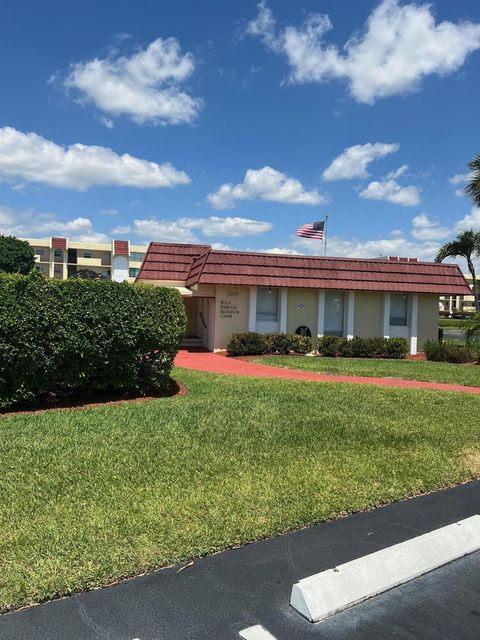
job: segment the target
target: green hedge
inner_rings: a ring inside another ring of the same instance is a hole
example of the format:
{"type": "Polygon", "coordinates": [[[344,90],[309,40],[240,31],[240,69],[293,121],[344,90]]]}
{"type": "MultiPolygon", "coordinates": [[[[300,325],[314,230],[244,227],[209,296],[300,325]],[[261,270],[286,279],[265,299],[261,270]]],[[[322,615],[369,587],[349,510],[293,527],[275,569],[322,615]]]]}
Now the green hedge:
{"type": "Polygon", "coordinates": [[[286,354],[294,353],[303,355],[315,348],[321,356],[332,357],[378,358],[399,359],[405,358],[409,350],[407,340],[403,338],[386,338],[380,337],[364,338],[354,337],[351,341],[344,337],[324,336],[313,342],[311,338],[295,334],[281,333],[262,334],[254,332],[233,334],[227,346],[228,353],[233,356],[250,355],[260,355],[270,353],[286,354]]]}
{"type": "Polygon", "coordinates": [[[319,355],[326,357],[340,357],[373,358],[402,359],[405,358],[409,351],[408,342],[405,338],[392,338],[376,337],[366,338],[354,337],[351,341],[344,337],[328,336],[323,336],[317,340],[316,347],[319,355]]]}
{"type": "Polygon", "coordinates": [[[228,354],[233,356],[252,355],[261,355],[267,353],[277,353],[286,355],[290,353],[303,354],[308,353],[312,348],[312,340],[308,337],[290,333],[270,333],[262,334],[254,332],[245,332],[243,333],[233,334],[227,346],[227,350],[228,354]]]}
{"type": "Polygon", "coordinates": [[[45,278],[34,271],[27,276],[0,274],[0,411],[21,403],[41,402],[47,399],[83,396],[104,392],[146,393],[163,389],[168,385],[172,362],[184,332],[186,320],[183,304],[177,291],[145,285],[74,279],[62,281],[45,278]]]}

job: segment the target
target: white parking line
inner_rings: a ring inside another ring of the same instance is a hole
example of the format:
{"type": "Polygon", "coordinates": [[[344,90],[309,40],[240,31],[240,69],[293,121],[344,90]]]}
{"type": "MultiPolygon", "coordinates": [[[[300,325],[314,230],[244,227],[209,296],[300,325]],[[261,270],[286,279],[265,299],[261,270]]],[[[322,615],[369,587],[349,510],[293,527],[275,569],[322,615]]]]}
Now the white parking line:
{"type": "Polygon", "coordinates": [[[291,597],[291,605],[311,622],[318,622],[345,609],[392,588],[414,579],[439,567],[480,549],[480,515],[476,515],[458,522],[416,537],[304,579],[293,585],[291,597]]]}
{"type": "Polygon", "coordinates": [[[259,625],[255,625],[245,629],[239,632],[239,635],[246,640],[276,640],[263,626],[259,625]]]}

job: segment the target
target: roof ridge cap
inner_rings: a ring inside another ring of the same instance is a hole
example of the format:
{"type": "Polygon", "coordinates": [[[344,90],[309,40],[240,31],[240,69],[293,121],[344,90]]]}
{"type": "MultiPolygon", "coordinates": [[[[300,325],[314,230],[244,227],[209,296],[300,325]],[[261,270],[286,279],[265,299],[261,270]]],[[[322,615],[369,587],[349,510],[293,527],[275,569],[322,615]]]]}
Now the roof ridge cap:
{"type": "Polygon", "coordinates": [[[195,284],[197,284],[203,272],[204,267],[208,257],[212,250],[211,246],[208,244],[208,249],[202,254],[196,257],[192,258],[192,262],[186,279],[186,286],[189,287],[195,284]],[[191,276],[193,268],[200,263],[200,269],[198,273],[195,278],[191,276]]]}

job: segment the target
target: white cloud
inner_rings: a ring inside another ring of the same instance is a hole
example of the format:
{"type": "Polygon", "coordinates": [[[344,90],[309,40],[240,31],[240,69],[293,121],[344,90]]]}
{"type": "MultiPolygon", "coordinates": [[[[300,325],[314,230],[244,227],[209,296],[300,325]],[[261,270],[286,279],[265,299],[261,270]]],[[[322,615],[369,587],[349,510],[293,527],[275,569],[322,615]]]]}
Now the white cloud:
{"type": "Polygon", "coordinates": [[[202,100],[191,96],[180,87],[192,74],[195,67],[194,56],[190,53],[182,54],[180,44],[176,38],[158,38],[148,45],[146,49],[140,50],[130,56],[112,56],[102,59],[96,58],[90,61],[73,64],[64,83],[67,88],[78,90],[84,102],[92,102],[102,111],[112,116],[126,115],[138,123],[168,124],[189,123],[195,120],[202,105],[202,100]]]}
{"type": "Polygon", "coordinates": [[[132,229],[130,225],[118,225],[111,230],[111,234],[114,236],[118,236],[129,235],[132,231],[132,229]]]}
{"type": "Polygon", "coordinates": [[[420,201],[420,192],[418,188],[414,186],[402,186],[392,179],[384,179],[380,181],[373,181],[368,184],[366,188],[359,192],[359,196],[364,199],[381,200],[396,204],[400,204],[404,206],[416,206],[420,201]]]}
{"type": "Polygon", "coordinates": [[[402,176],[408,171],[409,167],[407,164],[401,166],[396,170],[392,171],[387,174],[386,179],[393,179],[393,180],[397,179],[402,176]]]}
{"type": "Polygon", "coordinates": [[[249,235],[258,235],[270,231],[273,227],[272,223],[264,221],[259,221],[246,218],[236,217],[222,217],[213,216],[206,218],[181,218],[178,224],[183,224],[192,229],[198,229],[207,237],[217,236],[232,237],[239,237],[249,235]]]}
{"type": "Polygon", "coordinates": [[[102,124],[107,128],[109,129],[113,129],[114,127],[114,121],[109,118],[107,118],[103,116],[102,115],[99,119],[102,124]]]}
{"type": "Polygon", "coordinates": [[[430,4],[406,4],[401,6],[397,0],[383,0],[371,13],[363,30],[353,34],[341,51],[337,46],[325,42],[324,37],[333,27],[328,15],[310,14],[301,27],[288,26],[282,30],[278,30],[274,16],[264,0],[258,4],[258,16],[247,25],[247,33],[261,38],[267,47],[286,58],[290,71],[288,79],[291,83],[325,82],[334,79],[342,79],[348,82],[350,92],[354,99],[363,103],[372,104],[379,98],[404,94],[417,90],[425,77],[434,74],[442,76],[454,72],[463,65],[468,55],[480,48],[480,24],[465,21],[458,23],[446,21],[436,23],[430,4]]]}
{"type": "Polygon", "coordinates": [[[158,240],[180,242],[197,242],[198,239],[194,232],[197,231],[207,238],[216,237],[238,237],[258,235],[270,231],[273,227],[273,223],[238,217],[222,217],[212,216],[204,218],[196,218],[184,217],[173,220],[139,219],[135,219],[131,230],[136,236],[148,237],[153,240],[158,240]]]}
{"type": "Polygon", "coordinates": [[[473,177],[473,172],[462,174],[456,174],[449,179],[449,183],[454,186],[463,185],[459,188],[454,190],[454,194],[458,197],[463,197],[466,195],[464,189],[467,182],[473,177]]]}
{"type": "Polygon", "coordinates": [[[258,170],[248,169],[242,182],[235,185],[227,183],[222,185],[217,191],[210,193],[207,197],[208,202],[217,209],[229,209],[234,207],[239,200],[253,200],[257,199],[274,202],[311,205],[328,202],[327,197],[321,194],[316,190],[307,191],[300,181],[270,167],[266,166],[258,170]]]}
{"type": "Polygon", "coordinates": [[[197,238],[190,229],[180,226],[177,221],[170,221],[150,219],[138,219],[133,221],[133,225],[132,232],[136,235],[142,237],[147,238],[151,241],[176,242],[193,243],[197,242],[197,238]]]}
{"type": "Polygon", "coordinates": [[[93,224],[89,218],[79,217],[68,220],[61,220],[55,214],[38,212],[33,209],[14,209],[0,206],[0,234],[13,235],[17,237],[46,237],[60,234],[79,241],[88,242],[108,242],[109,238],[106,234],[95,231],[93,224]]]}
{"type": "Polygon", "coordinates": [[[480,208],[476,207],[472,207],[469,213],[464,216],[464,217],[457,221],[454,228],[456,233],[472,228],[477,231],[480,231],[480,208]]]}
{"type": "Polygon", "coordinates": [[[367,169],[368,165],[375,160],[396,152],[399,148],[399,144],[393,143],[368,143],[361,145],[355,145],[347,148],[338,156],[337,156],[325,170],[322,176],[324,180],[331,181],[335,180],[359,178],[364,179],[369,176],[367,169]]]}
{"type": "Polygon", "coordinates": [[[21,179],[30,182],[41,183],[56,187],[71,188],[83,191],[93,186],[110,185],[147,188],[171,187],[190,183],[190,178],[185,172],[177,170],[170,163],[158,164],[126,154],[119,155],[109,148],[100,146],[88,146],[79,143],[64,147],[46,139],[35,133],[23,133],[11,127],[2,127],[0,131],[0,179],[9,180],[21,179]]]}
{"type": "MultiPolygon", "coordinates": [[[[328,240],[328,255],[333,256],[347,257],[370,258],[385,256],[417,257],[423,260],[433,260],[440,244],[432,241],[413,242],[403,237],[391,237],[375,239],[365,239],[346,238],[339,236],[330,236],[328,240]]],[[[299,238],[293,242],[295,247],[314,255],[323,255],[323,245],[317,241],[299,238]]]]}
{"type": "Polygon", "coordinates": [[[230,246],[224,243],[218,242],[216,242],[211,244],[211,247],[216,250],[223,251],[231,251],[232,249],[230,246]]]}
{"type": "Polygon", "coordinates": [[[418,240],[441,240],[451,236],[451,230],[445,227],[443,227],[437,222],[430,219],[427,214],[423,213],[416,216],[412,219],[412,229],[411,233],[414,238],[418,240]]]}
{"type": "Polygon", "coordinates": [[[117,209],[113,208],[110,208],[106,209],[102,209],[98,212],[102,215],[105,216],[114,216],[119,214],[119,212],[117,209]]]}
{"type": "Polygon", "coordinates": [[[298,251],[294,249],[285,247],[273,247],[273,248],[261,250],[259,251],[262,253],[283,254],[286,255],[300,255],[302,254],[298,251]]]}

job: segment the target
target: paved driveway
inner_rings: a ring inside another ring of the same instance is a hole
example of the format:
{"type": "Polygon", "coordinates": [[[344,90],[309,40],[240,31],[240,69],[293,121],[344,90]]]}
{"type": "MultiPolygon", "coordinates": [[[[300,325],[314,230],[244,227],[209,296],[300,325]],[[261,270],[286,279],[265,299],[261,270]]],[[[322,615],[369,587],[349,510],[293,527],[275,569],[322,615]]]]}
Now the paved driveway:
{"type": "Polygon", "coordinates": [[[386,387],[425,389],[444,391],[454,391],[472,394],[480,394],[480,387],[465,386],[457,384],[450,384],[391,378],[380,378],[374,377],[325,374],[308,371],[276,367],[263,364],[203,351],[190,351],[186,349],[181,349],[174,360],[176,366],[199,371],[219,374],[268,378],[299,380],[321,382],[333,382],[374,385],[386,387]]]}

